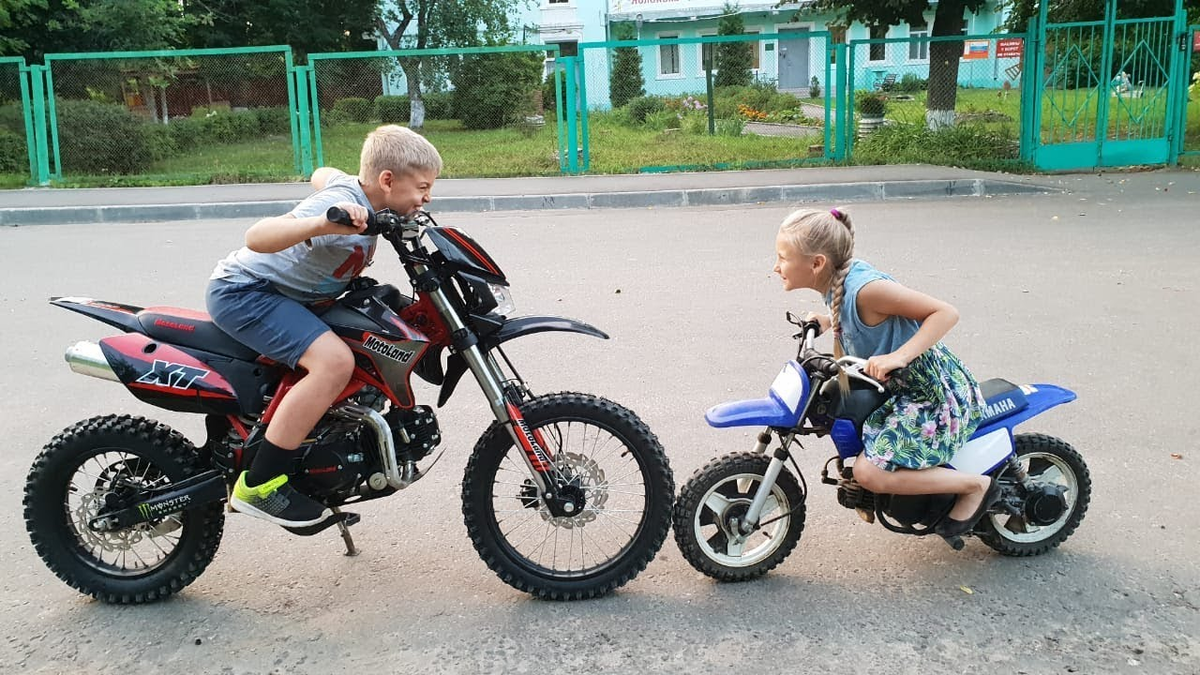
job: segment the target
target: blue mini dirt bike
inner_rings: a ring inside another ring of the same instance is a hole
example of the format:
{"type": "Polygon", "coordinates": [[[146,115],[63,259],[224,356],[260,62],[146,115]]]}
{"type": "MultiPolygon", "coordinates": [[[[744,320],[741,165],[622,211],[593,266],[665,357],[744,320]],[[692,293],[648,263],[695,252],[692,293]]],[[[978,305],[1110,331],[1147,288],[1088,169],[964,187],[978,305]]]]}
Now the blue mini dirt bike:
{"type": "MultiPolygon", "coordinates": [[[[862,372],[867,361],[848,356],[837,359],[812,348],[820,329],[815,321],[802,321],[789,312],[788,321],[800,327],[798,358],[787,363],[774,381],[766,398],[725,403],[708,410],[706,419],[712,427],[764,427],[753,452],[734,453],[710,461],[683,486],[674,508],[674,533],[681,553],[696,570],[721,581],[739,581],[761,576],[781,563],[796,546],[804,527],[807,486],[793,458],[794,475],[786,468],[791,446],[801,436],[831,436],[839,454],[825,463],[820,482],[836,486],[838,503],[896,533],[927,536],[954,505],[955,495],[892,495],[871,493],[854,480],[852,459],[862,452],[862,422],[889,397],[884,385],[862,372]],[[844,393],[837,376],[844,372],[850,385],[844,393]],[[780,444],[771,455],[765,452],[775,436],[780,444]]],[[[971,532],[1003,555],[1026,556],[1041,554],[1063,542],[1079,526],[1089,504],[1091,485],[1088,469],[1080,455],[1067,442],[1042,434],[1014,434],[1013,427],[1051,408],[1075,400],[1075,393],[1050,384],[1016,385],[998,378],[980,383],[987,402],[985,416],[972,438],[950,459],[950,468],[995,477],[1002,487],[1002,498],[971,532]]],[[[958,551],[964,546],[961,536],[946,539],[958,551]]]]}

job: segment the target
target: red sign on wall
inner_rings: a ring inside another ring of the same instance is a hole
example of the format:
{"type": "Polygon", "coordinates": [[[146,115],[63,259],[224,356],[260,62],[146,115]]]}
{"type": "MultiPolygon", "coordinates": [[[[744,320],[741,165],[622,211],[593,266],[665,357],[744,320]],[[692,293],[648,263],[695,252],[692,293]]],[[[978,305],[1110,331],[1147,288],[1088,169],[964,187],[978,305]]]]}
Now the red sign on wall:
{"type": "Polygon", "coordinates": [[[1200,52],[1200,31],[1195,31],[1193,34],[1193,43],[1192,47],[1194,52],[1200,52]]]}
{"type": "Polygon", "coordinates": [[[1005,38],[997,40],[997,45],[996,54],[997,58],[1009,58],[1020,57],[1023,52],[1023,38],[1005,38]]]}

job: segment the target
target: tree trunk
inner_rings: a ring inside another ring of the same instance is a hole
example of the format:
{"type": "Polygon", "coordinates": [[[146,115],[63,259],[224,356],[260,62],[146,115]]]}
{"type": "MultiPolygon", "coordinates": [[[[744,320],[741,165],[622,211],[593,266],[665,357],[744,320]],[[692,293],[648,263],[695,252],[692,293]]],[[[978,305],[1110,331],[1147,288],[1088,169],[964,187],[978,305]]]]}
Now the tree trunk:
{"type": "Polygon", "coordinates": [[[151,120],[154,124],[159,122],[158,102],[156,96],[156,88],[146,82],[139,81],[139,88],[144,90],[146,99],[145,104],[151,116],[151,120]]]}
{"type": "Polygon", "coordinates": [[[406,78],[407,93],[410,101],[410,116],[409,127],[415,130],[423,129],[425,114],[425,108],[421,93],[420,78],[420,66],[421,60],[416,58],[402,58],[400,63],[406,78]]]}
{"type": "MultiPolygon", "coordinates": [[[[954,125],[959,65],[963,50],[963,42],[959,40],[930,42],[929,56],[930,60],[926,120],[928,129],[935,130],[954,125]]],[[[931,37],[960,35],[966,23],[963,17],[965,6],[964,0],[941,0],[937,5],[931,37]]]]}

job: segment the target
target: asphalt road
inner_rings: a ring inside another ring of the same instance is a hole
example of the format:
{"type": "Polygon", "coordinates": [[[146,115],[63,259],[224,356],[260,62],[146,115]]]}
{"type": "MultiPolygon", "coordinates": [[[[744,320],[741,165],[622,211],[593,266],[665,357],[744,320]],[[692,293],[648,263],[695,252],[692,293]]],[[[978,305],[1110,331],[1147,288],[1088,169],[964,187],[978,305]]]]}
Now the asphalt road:
{"type": "MultiPolygon", "coordinates": [[[[482,396],[466,382],[440,416],[448,454],[431,475],[398,496],[359,507],[364,519],[354,530],[362,556],[345,558],[334,532],[303,540],[246,516],[231,515],[217,559],[197,581],[167,602],[116,608],[82,597],[49,573],[29,544],[19,505],[26,473],[39,448],[60,429],[91,415],[122,411],[156,417],[201,441],[201,420],[144,406],[115,384],[71,374],[61,357],[69,343],[113,334],[103,325],[47,305],[50,295],[82,295],[139,305],[202,306],[205,280],[215,261],[238,244],[248,223],[231,221],[0,229],[0,326],[0,496],[0,661],[12,672],[328,673],[333,672],[565,673],[621,672],[1200,673],[1200,542],[1195,513],[1200,421],[1195,412],[1196,336],[1200,334],[1200,174],[1137,174],[1080,181],[1078,192],[1054,196],[852,204],[860,254],[909,285],[956,304],[963,318],[947,341],[979,376],[1056,383],[1078,391],[1079,399],[1025,425],[1069,440],[1088,460],[1096,492],[1083,526],[1059,549],[1034,559],[1003,559],[976,540],[957,553],[938,540],[903,537],[862,522],[816,480],[833,444],[815,440],[799,458],[810,484],[807,526],[797,551],[768,577],[740,585],[719,585],[691,569],[669,539],[645,573],[609,598],[577,603],[538,602],[500,582],[479,560],[466,536],[459,504],[460,482],[470,449],[488,421],[482,396]]],[[[816,295],[785,294],[771,273],[774,233],[787,208],[765,207],[448,215],[442,222],[467,228],[509,273],[519,311],[580,317],[611,333],[612,341],[550,333],[515,343],[509,352],[536,391],[576,390],[602,394],[634,408],[660,437],[680,484],[709,458],[752,446],[750,432],[709,429],[702,411],[723,400],[761,396],[794,347],[783,312],[818,308],[816,295]]],[[[400,268],[383,248],[369,275],[400,281],[400,268]]]]}

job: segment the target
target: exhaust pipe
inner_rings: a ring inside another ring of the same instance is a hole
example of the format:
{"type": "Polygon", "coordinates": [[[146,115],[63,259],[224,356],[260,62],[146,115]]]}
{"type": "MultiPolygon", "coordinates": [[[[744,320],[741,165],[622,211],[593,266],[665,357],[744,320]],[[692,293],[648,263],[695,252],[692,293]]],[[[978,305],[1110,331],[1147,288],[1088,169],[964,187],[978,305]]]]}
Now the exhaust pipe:
{"type": "Polygon", "coordinates": [[[98,344],[86,341],[81,341],[67,349],[64,356],[71,370],[77,373],[115,382],[121,382],[113,370],[98,344]]]}

